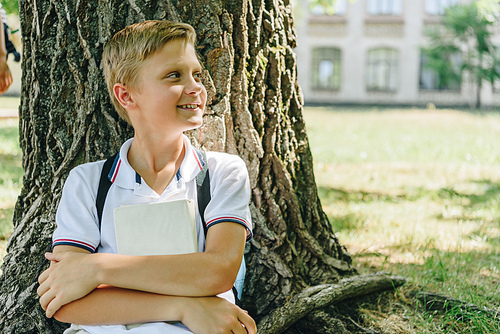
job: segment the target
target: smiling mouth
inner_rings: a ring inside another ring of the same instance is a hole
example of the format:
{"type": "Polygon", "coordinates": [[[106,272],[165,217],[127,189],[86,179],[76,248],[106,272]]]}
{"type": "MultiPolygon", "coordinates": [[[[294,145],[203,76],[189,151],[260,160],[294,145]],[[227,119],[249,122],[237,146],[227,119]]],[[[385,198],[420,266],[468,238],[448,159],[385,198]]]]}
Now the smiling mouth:
{"type": "Polygon", "coordinates": [[[199,105],[197,104],[186,104],[184,105],[180,105],[176,106],[179,108],[186,109],[195,109],[199,107],[199,105]]]}

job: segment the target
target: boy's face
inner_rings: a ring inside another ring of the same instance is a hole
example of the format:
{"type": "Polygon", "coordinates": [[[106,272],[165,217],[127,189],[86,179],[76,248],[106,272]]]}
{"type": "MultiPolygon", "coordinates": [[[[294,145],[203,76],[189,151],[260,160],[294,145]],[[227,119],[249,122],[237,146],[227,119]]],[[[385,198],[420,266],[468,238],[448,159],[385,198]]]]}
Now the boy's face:
{"type": "Polygon", "coordinates": [[[130,90],[137,109],[128,111],[129,116],[136,131],[140,127],[147,131],[184,131],[193,129],[201,126],[207,97],[207,92],[201,81],[201,67],[192,44],[180,40],[169,41],[161,50],[147,58],[139,72],[137,84],[137,89],[130,90]]]}

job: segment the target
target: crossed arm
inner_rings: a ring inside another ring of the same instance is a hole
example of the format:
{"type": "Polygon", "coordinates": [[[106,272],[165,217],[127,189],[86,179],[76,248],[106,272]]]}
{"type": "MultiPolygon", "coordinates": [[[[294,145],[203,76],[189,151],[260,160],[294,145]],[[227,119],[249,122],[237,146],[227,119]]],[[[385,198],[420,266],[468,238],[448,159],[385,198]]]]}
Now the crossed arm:
{"type": "Polygon", "coordinates": [[[40,275],[38,293],[40,297],[40,302],[48,317],[54,316],[57,320],[82,324],[124,324],[157,321],[181,321],[191,330],[196,333],[208,331],[212,328],[220,332],[246,333],[242,323],[251,334],[256,332],[255,323],[251,317],[238,307],[214,295],[229,290],[234,282],[242,258],[246,231],[244,227],[233,223],[220,223],[210,228],[207,234],[206,249],[204,253],[169,256],[128,256],[112,254],[91,254],[79,248],[70,246],[58,246],[46,256],[51,262],[51,266],[40,275]]]}

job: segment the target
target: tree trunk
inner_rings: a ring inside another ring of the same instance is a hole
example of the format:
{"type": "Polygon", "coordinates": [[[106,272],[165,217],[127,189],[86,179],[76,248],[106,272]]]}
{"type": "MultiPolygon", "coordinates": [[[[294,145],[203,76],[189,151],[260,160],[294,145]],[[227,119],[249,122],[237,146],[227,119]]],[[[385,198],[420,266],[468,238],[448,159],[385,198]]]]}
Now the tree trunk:
{"type": "Polygon", "coordinates": [[[480,109],[481,107],[481,102],[482,84],[482,79],[478,76],[476,77],[477,83],[476,90],[477,88],[476,95],[476,103],[475,105],[476,109],[480,109]]]}
{"type": "Polygon", "coordinates": [[[296,59],[292,49],[296,43],[291,7],[288,0],[218,1],[167,0],[159,1],[23,0],[20,4],[23,39],[23,76],[20,121],[21,144],[23,152],[24,184],[15,209],[13,233],[9,242],[0,283],[0,332],[5,333],[58,333],[66,326],[45,318],[38,304],[35,281],[40,261],[55,229],[54,219],[63,184],[70,170],[79,164],[104,158],[117,151],[123,141],[132,135],[131,128],[120,120],[109,101],[101,69],[101,53],[104,45],[114,33],[129,24],[148,19],[165,19],[190,23],[198,33],[198,51],[206,70],[205,84],[209,95],[209,104],[204,127],[190,134],[196,145],[209,149],[238,154],[246,161],[250,175],[252,191],[251,206],[255,237],[247,247],[246,257],[248,270],[244,292],[244,306],[258,319],[284,304],[290,296],[312,285],[338,282],[340,278],[353,273],[350,258],[335,236],[321,207],[313,174],[313,165],[302,115],[302,103],[297,82],[296,59]]]}

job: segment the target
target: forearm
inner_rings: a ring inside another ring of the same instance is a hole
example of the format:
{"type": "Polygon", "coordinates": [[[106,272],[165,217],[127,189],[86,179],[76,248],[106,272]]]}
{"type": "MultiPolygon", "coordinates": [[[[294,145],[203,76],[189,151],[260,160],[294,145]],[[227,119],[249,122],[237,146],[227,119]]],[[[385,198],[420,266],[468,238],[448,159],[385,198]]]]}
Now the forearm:
{"type": "Polygon", "coordinates": [[[102,325],[125,324],[160,321],[182,321],[185,297],[168,296],[111,287],[106,288],[98,288],[86,296],[63,306],[55,313],[54,318],[62,322],[73,323],[85,325],[102,325]]]}
{"type": "Polygon", "coordinates": [[[129,256],[113,254],[91,254],[79,248],[72,246],[56,246],[53,253],[46,253],[47,259],[51,261],[51,266],[39,276],[40,287],[36,290],[40,297],[40,303],[49,318],[63,306],[86,296],[102,284],[119,288],[142,291],[164,295],[185,296],[213,296],[231,289],[238,271],[243,256],[245,232],[244,227],[229,222],[225,228],[220,223],[210,229],[215,231],[219,228],[228,231],[217,234],[208,234],[206,251],[202,253],[168,256],[129,256]]]}
{"type": "Polygon", "coordinates": [[[167,256],[126,256],[111,254],[94,254],[99,270],[99,283],[106,284],[117,287],[169,295],[194,296],[212,296],[228,290],[233,286],[243,255],[246,232],[243,226],[231,223],[217,225],[211,228],[207,236],[207,246],[204,253],[167,256]]]}
{"type": "MultiPolygon", "coordinates": [[[[142,322],[180,320],[180,314],[181,306],[194,299],[188,297],[170,296],[166,293],[162,294],[149,293],[143,290],[148,289],[149,272],[140,274],[123,281],[130,285],[137,284],[140,288],[134,290],[121,287],[98,287],[106,281],[98,278],[99,272],[96,268],[96,263],[101,259],[110,262],[117,262],[131,260],[140,260],[140,257],[129,257],[111,254],[90,254],[83,250],[72,246],[57,246],[53,253],[46,253],[47,258],[52,261],[50,267],[40,275],[37,292],[40,296],[40,303],[48,317],[55,316],[59,321],[86,324],[122,324],[142,322]]],[[[152,264],[146,264],[139,261],[146,268],[152,264]]]]}
{"type": "Polygon", "coordinates": [[[110,287],[97,289],[85,297],[64,306],[54,315],[56,319],[63,322],[85,325],[120,325],[151,322],[170,321],[180,321],[195,333],[206,332],[243,333],[256,334],[255,322],[245,311],[221,298],[215,297],[208,297],[198,298],[169,296],[152,294],[143,292],[110,287]]]}
{"type": "Polygon", "coordinates": [[[215,254],[205,253],[196,253],[192,254],[169,256],[126,256],[111,254],[98,254],[99,278],[100,283],[128,289],[150,292],[167,295],[198,296],[212,296],[231,289],[237,273],[231,266],[227,264],[215,254]]]}

